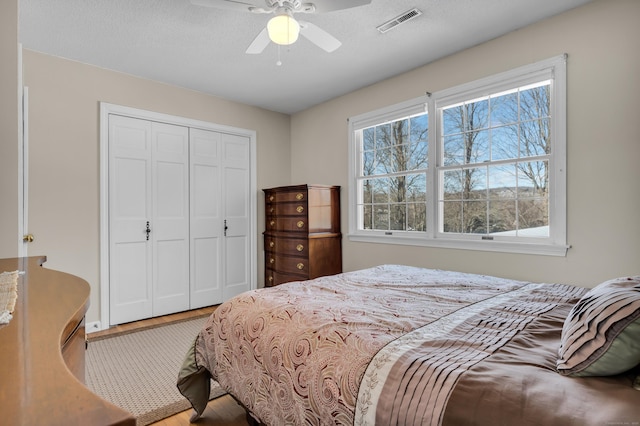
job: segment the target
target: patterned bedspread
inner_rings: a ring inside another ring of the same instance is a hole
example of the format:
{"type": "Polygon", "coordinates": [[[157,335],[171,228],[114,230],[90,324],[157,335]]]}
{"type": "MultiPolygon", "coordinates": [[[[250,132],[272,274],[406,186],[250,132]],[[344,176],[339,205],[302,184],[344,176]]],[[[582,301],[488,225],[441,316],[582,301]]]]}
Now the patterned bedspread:
{"type": "Polygon", "coordinates": [[[510,343],[513,338],[548,312],[571,307],[586,290],[558,284],[537,284],[478,275],[394,265],[383,266],[247,292],[223,304],[212,314],[198,337],[195,347],[196,361],[261,422],[268,425],[308,425],[441,424],[447,417],[456,418],[456,410],[470,413],[469,404],[494,410],[490,404],[461,400],[458,409],[447,406],[461,377],[484,363],[510,343]]]}

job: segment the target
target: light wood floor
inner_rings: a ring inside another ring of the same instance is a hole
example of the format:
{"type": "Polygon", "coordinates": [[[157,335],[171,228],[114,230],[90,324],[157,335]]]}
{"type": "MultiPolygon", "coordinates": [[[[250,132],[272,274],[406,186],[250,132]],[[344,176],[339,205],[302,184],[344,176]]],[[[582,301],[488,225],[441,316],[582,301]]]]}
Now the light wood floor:
{"type": "MultiPolygon", "coordinates": [[[[209,401],[203,416],[193,425],[202,426],[247,426],[246,414],[244,409],[236,403],[234,399],[228,395],[209,401]]],[[[157,326],[163,324],[195,317],[208,315],[215,310],[215,306],[161,317],[114,326],[107,330],[91,333],[86,336],[90,342],[92,338],[101,337],[106,335],[110,336],[128,332],[157,326]]],[[[193,410],[188,410],[152,424],[155,426],[187,426],[192,425],[189,420],[193,410]]]]}

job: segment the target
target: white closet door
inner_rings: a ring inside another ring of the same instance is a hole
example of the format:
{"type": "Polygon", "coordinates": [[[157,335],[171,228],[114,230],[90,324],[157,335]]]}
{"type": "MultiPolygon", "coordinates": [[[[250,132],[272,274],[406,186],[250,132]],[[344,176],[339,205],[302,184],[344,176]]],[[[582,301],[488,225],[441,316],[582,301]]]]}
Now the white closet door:
{"type": "Polygon", "coordinates": [[[250,142],[248,137],[228,134],[222,134],[221,139],[222,170],[223,212],[225,228],[224,237],[224,257],[225,273],[223,291],[223,300],[227,300],[251,288],[250,277],[251,254],[250,249],[250,205],[250,142]]]}
{"type": "Polygon", "coordinates": [[[151,215],[151,183],[152,179],[151,154],[151,122],[114,115],[109,115],[109,214],[110,236],[109,248],[110,298],[110,324],[118,324],[152,316],[152,253],[151,246],[147,240],[146,223],[151,215]]]}
{"type": "Polygon", "coordinates": [[[165,315],[189,309],[189,129],[186,127],[154,122],[152,126],[152,162],[153,178],[151,230],[150,235],[153,249],[153,316],[165,315]]]}
{"type": "Polygon", "coordinates": [[[220,166],[221,134],[217,132],[195,129],[190,129],[190,167],[191,185],[190,189],[191,197],[190,207],[191,217],[190,243],[191,253],[191,302],[189,306],[193,309],[218,304],[223,301],[222,284],[222,265],[221,261],[222,229],[223,220],[221,216],[221,171],[220,166]]]}

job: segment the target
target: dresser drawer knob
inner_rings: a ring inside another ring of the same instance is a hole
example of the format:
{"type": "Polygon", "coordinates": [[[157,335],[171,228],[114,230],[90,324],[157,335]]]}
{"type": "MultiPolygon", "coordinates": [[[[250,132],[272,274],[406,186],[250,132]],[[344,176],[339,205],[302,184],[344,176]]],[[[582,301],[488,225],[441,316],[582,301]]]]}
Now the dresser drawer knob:
{"type": "Polygon", "coordinates": [[[269,276],[268,279],[269,282],[272,283],[274,279],[273,276],[269,276]]]}
{"type": "Polygon", "coordinates": [[[275,246],[275,242],[274,241],[270,241],[269,243],[269,247],[272,248],[275,246]]]}
{"type": "Polygon", "coordinates": [[[303,251],[304,247],[302,244],[298,244],[296,247],[297,251],[299,252],[303,251]]]}
{"type": "Polygon", "coordinates": [[[269,201],[273,202],[275,199],[274,195],[272,195],[269,197],[269,201]]]}
{"type": "Polygon", "coordinates": [[[297,227],[299,228],[303,228],[305,224],[304,225],[304,221],[298,221],[297,223],[297,227]]]}
{"type": "Polygon", "coordinates": [[[299,263],[295,266],[297,266],[297,269],[301,270],[304,269],[304,265],[303,263],[299,263]]]}
{"type": "Polygon", "coordinates": [[[302,206],[298,206],[296,209],[296,210],[298,213],[302,213],[304,211],[304,207],[302,206]]]}
{"type": "Polygon", "coordinates": [[[274,258],[270,258],[269,261],[270,265],[271,264],[275,263],[275,259],[274,258]]]}
{"type": "Polygon", "coordinates": [[[270,222],[270,226],[273,227],[275,226],[276,222],[275,220],[271,220],[270,222]]]}
{"type": "Polygon", "coordinates": [[[302,193],[297,193],[296,195],[296,199],[298,200],[302,200],[304,198],[304,194],[302,193]]]}
{"type": "Polygon", "coordinates": [[[275,210],[272,206],[269,211],[272,215],[273,214],[275,210]]]}

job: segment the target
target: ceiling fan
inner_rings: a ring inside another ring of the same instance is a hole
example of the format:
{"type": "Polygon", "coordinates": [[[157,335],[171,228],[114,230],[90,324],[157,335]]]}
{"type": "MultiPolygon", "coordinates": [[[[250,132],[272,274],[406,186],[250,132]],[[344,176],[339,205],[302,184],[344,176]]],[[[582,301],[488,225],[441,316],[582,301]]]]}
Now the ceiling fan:
{"type": "Polygon", "coordinates": [[[346,9],[369,4],[372,0],[317,0],[313,3],[309,2],[303,3],[299,0],[190,0],[192,4],[202,6],[241,11],[246,11],[259,14],[274,14],[265,27],[252,42],[246,50],[247,54],[260,54],[271,41],[280,45],[289,45],[295,42],[300,34],[327,52],[332,52],[341,46],[341,42],[327,32],[312,23],[301,20],[296,20],[293,15],[299,13],[311,14],[346,9]]]}

